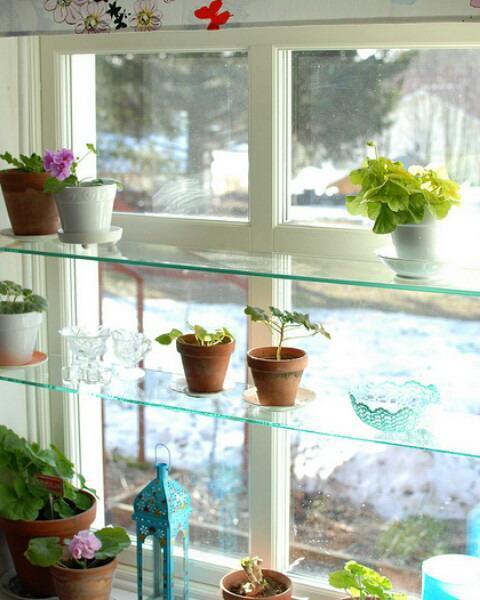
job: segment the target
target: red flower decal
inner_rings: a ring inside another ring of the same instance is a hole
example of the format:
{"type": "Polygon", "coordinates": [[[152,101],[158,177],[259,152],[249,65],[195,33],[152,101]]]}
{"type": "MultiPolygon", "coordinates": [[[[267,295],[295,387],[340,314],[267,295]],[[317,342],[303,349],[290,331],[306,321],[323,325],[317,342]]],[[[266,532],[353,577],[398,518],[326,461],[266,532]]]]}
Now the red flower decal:
{"type": "Polygon", "coordinates": [[[219,30],[221,26],[226,24],[233,15],[233,14],[228,11],[219,12],[223,6],[223,0],[213,0],[208,6],[204,6],[193,12],[198,19],[209,19],[210,23],[207,29],[210,30],[219,30]]]}

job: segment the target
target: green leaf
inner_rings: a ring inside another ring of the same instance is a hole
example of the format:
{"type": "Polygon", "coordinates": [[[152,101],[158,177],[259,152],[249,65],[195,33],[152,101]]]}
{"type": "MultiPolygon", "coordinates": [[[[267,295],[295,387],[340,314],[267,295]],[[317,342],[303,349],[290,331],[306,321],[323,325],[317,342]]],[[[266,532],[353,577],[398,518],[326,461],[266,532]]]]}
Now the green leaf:
{"type": "Polygon", "coordinates": [[[250,317],[252,321],[256,322],[263,321],[269,321],[269,316],[267,312],[260,308],[251,306],[247,306],[244,311],[245,314],[250,317]]]}
{"type": "Polygon", "coordinates": [[[62,498],[58,498],[54,503],[54,509],[62,519],[70,518],[76,514],[76,511],[62,498]]]}
{"type": "Polygon", "coordinates": [[[345,571],[337,571],[329,574],[329,584],[333,587],[337,589],[342,589],[346,590],[355,587],[355,579],[353,575],[345,571]]]}
{"type": "Polygon", "coordinates": [[[33,565],[41,567],[49,567],[53,566],[59,562],[62,556],[63,552],[62,546],[58,537],[51,537],[47,538],[35,538],[30,540],[25,556],[29,562],[33,565]]]}
{"type": "Polygon", "coordinates": [[[97,561],[115,557],[131,545],[131,541],[128,535],[124,529],[119,527],[107,527],[103,529],[95,532],[95,536],[101,541],[102,545],[100,549],[96,554],[97,561]]]}
{"type": "Polygon", "coordinates": [[[398,220],[395,214],[391,211],[387,205],[382,205],[380,209],[379,213],[374,225],[373,231],[377,234],[387,234],[392,232],[395,230],[398,223],[398,220]]]}
{"type": "Polygon", "coordinates": [[[169,333],[166,333],[159,336],[156,339],[157,342],[162,345],[167,345],[171,344],[174,340],[183,335],[183,334],[180,330],[176,329],[172,329],[169,333]]]}
{"type": "Polygon", "coordinates": [[[97,151],[95,145],[91,143],[87,143],[86,146],[89,151],[94,154],[97,154],[97,151]]]}

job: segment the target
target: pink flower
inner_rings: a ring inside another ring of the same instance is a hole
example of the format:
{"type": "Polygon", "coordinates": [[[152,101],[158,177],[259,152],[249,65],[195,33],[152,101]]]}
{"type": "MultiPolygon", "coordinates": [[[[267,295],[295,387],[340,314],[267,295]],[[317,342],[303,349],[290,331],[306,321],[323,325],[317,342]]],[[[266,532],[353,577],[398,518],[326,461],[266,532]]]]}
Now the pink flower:
{"type": "Polygon", "coordinates": [[[130,23],[137,31],[150,31],[159,29],[162,24],[162,14],[158,9],[157,0],[136,0],[134,7],[135,15],[131,20],[130,23]]]}
{"type": "Polygon", "coordinates": [[[75,159],[75,157],[72,151],[64,148],[57,152],[53,152],[48,150],[44,153],[43,159],[45,171],[58,180],[62,181],[71,175],[71,166],[75,159]]]}
{"type": "Polygon", "coordinates": [[[110,18],[106,13],[107,8],[105,4],[96,2],[89,1],[87,4],[83,4],[80,8],[80,16],[75,29],[76,33],[105,33],[110,31],[110,18]]]}
{"type": "Polygon", "coordinates": [[[69,547],[72,557],[76,560],[87,559],[91,559],[95,558],[95,553],[101,548],[102,544],[98,538],[87,530],[77,533],[70,542],[69,547]]]}

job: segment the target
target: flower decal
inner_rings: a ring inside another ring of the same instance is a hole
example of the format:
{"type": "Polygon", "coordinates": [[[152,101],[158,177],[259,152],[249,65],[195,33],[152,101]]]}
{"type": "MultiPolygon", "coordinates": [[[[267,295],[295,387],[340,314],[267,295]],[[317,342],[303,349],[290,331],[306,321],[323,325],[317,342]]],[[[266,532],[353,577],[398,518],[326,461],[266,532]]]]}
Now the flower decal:
{"type": "Polygon", "coordinates": [[[55,22],[60,23],[64,22],[72,25],[77,23],[79,16],[79,10],[81,5],[85,4],[89,0],[44,0],[44,6],[46,10],[54,13],[54,18],[55,22]]]}
{"type": "Polygon", "coordinates": [[[78,33],[104,33],[110,31],[110,18],[107,12],[105,4],[92,1],[87,2],[80,7],[80,16],[77,22],[75,31],[78,33]]]}
{"type": "Polygon", "coordinates": [[[141,32],[157,30],[162,26],[162,14],[158,9],[157,0],[137,0],[134,7],[135,14],[132,18],[130,23],[132,27],[134,27],[136,31],[143,31],[141,32]]]}
{"type": "Polygon", "coordinates": [[[219,30],[220,26],[224,25],[229,21],[233,14],[228,11],[219,12],[223,9],[223,0],[213,0],[208,6],[204,6],[193,12],[198,19],[204,19],[211,20],[207,28],[209,30],[219,30]]]}

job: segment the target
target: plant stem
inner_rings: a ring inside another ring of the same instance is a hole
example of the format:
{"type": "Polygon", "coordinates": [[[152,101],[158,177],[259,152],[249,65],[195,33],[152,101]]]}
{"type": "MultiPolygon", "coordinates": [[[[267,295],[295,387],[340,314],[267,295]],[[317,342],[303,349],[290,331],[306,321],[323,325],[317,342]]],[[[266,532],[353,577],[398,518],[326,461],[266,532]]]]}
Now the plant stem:
{"type": "Polygon", "coordinates": [[[276,360],[281,360],[281,356],[282,344],[284,340],[285,334],[285,324],[282,324],[280,330],[280,338],[277,347],[276,356],[276,360]]]}

